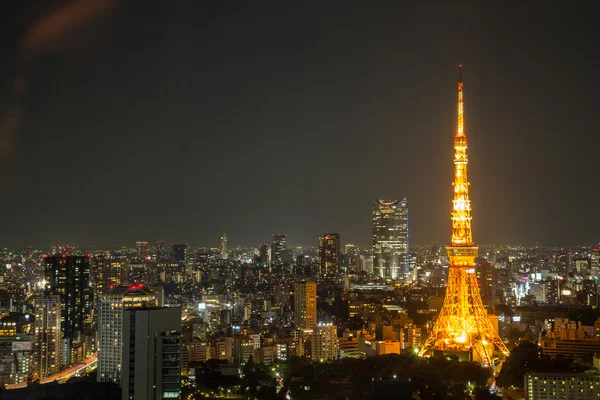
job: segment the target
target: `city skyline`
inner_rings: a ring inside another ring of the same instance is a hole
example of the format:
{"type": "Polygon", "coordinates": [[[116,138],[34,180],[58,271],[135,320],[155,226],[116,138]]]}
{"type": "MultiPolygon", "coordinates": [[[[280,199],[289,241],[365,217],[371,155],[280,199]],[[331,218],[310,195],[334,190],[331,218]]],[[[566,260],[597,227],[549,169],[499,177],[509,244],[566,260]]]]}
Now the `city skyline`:
{"type": "Polygon", "coordinates": [[[595,106],[600,84],[596,19],[591,7],[464,0],[456,2],[227,2],[143,0],[33,0],[7,4],[1,16],[0,53],[0,216],[0,396],[4,399],[78,398],[135,400],[244,398],[279,399],[528,399],[600,397],[600,217],[597,155],[600,144],[595,106]]]}
{"type": "Polygon", "coordinates": [[[370,245],[370,203],[378,198],[407,199],[411,202],[411,244],[448,243],[450,234],[444,222],[451,209],[443,200],[451,192],[448,148],[453,116],[452,83],[460,62],[470,83],[467,117],[472,146],[474,221],[477,243],[566,245],[597,242],[597,230],[591,221],[600,220],[594,162],[600,138],[592,106],[599,83],[591,14],[547,5],[542,8],[495,6],[473,2],[435,6],[393,4],[337,7],[332,3],[317,7],[285,5],[228,7],[224,5],[166,7],[159,2],[114,2],[99,10],[78,10],[87,18],[50,30],[69,3],[51,2],[10,5],[1,22],[8,28],[0,43],[8,61],[0,67],[2,201],[4,228],[0,241],[3,246],[40,245],[60,243],[117,245],[141,240],[213,244],[220,233],[228,232],[231,243],[259,245],[276,232],[286,232],[291,242],[308,246],[323,232],[339,232],[345,243],[370,245]],[[327,174],[320,160],[328,160],[327,174]]]}

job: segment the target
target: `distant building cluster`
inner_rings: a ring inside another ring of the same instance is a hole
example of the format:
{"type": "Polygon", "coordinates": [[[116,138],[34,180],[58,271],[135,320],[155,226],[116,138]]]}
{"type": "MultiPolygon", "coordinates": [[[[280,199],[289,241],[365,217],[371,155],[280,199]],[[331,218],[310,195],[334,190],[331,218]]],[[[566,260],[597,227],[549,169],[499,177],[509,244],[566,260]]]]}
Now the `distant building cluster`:
{"type": "MultiPolygon", "coordinates": [[[[34,382],[61,381],[95,368],[96,380],[121,385],[124,399],[179,398],[182,378],[196,376],[200,364],[216,359],[224,370],[231,367],[238,375],[248,361],[272,366],[298,356],[317,363],[346,358],[359,358],[419,351],[430,332],[443,303],[448,276],[448,259],[442,245],[408,246],[407,200],[395,201],[380,200],[373,202],[373,244],[367,248],[343,243],[340,233],[330,232],[317,236],[313,247],[290,246],[289,235],[276,233],[270,240],[253,248],[232,247],[226,233],[216,237],[214,248],[140,241],[127,248],[83,249],[60,245],[44,252],[32,249],[4,250],[0,255],[0,383],[10,388],[34,382]]],[[[562,248],[483,246],[475,270],[483,302],[488,309],[491,323],[510,349],[525,337],[537,344],[547,357],[570,357],[585,365],[592,365],[595,353],[600,353],[600,320],[590,325],[572,317],[574,312],[595,308],[599,303],[598,276],[600,265],[597,246],[562,248]]],[[[526,391],[550,393],[563,388],[540,383],[551,379],[530,374],[526,391]]],[[[565,390],[596,390],[576,376],[555,376],[552,381],[565,381],[565,390]]]]}

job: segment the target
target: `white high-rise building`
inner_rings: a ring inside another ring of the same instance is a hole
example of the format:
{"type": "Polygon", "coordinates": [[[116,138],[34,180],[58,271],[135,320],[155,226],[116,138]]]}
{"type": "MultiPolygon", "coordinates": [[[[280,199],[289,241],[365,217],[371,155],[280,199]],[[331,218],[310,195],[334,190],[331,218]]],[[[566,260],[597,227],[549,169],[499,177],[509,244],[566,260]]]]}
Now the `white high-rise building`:
{"type": "Polygon", "coordinates": [[[33,374],[35,378],[44,379],[60,371],[62,354],[61,307],[60,295],[50,295],[39,298],[35,300],[34,340],[34,363],[33,374]]]}
{"type": "Polygon", "coordinates": [[[373,226],[373,273],[378,277],[395,279],[400,278],[406,278],[409,272],[408,267],[408,213],[407,198],[399,200],[380,200],[373,202],[373,210],[372,214],[373,226]]]}
{"type": "Polygon", "coordinates": [[[140,307],[156,306],[156,297],[151,291],[142,285],[133,285],[129,287],[122,287],[114,288],[101,295],[98,308],[98,336],[99,344],[98,355],[97,382],[112,382],[120,384],[121,378],[122,349],[123,341],[122,337],[123,327],[123,314],[125,309],[140,307]]]}

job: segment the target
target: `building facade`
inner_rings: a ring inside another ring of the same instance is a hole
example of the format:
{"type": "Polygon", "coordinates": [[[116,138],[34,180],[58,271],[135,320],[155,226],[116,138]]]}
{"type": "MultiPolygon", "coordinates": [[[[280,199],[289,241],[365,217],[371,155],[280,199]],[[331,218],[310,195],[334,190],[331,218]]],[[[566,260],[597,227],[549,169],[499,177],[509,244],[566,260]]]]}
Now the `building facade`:
{"type": "Polygon", "coordinates": [[[583,373],[569,373],[551,372],[537,373],[538,372],[525,374],[524,379],[525,395],[527,400],[551,400],[558,399],[583,400],[598,399],[600,396],[600,376],[583,373]]]}
{"type": "Polygon", "coordinates": [[[34,323],[34,350],[33,373],[34,379],[44,379],[60,371],[62,360],[61,300],[59,295],[51,295],[42,297],[36,299],[34,306],[35,310],[34,323]]]}
{"type": "Polygon", "coordinates": [[[227,233],[223,233],[220,237],[219,243],[219,247],[220,253],[222,259],[227,259],[228,257],[228,244],[227,233]]]}
{"type": "Polygon", "coordinates": [[[317,324],[317,308],[316,304],[317,302],[316,298],[317,294],[317,284],[313,282],[302,281],[294,285],[295,291],[294,306],[295,304],[294,315],[294,319],[296,328],[303,329],[309,329],[317,324]]]}
{"type": "Polygon", "coordinates": [[[100,295],[98,307],[98,338],[99,346],[98,355],[97,378],[97,382],[113,382],[120,385],[121,379],[122,348],[123,342],[123,317],[125,309],[157,306],[156,297],[150,290],[143,286],[139,285],[133,285],[129,287],[120,287],[109,290],[105,293],[100,295]]]}
{"type": "Polygon", "coordinates": [[[283,263],[285,255],[287,248],[286,242],[287,234],[273,234],[273,241],[271,247],[271,261],[273,265],[279,265],[283,263]]]}
{"type": "Polygon", "coordinates": [[[114,287],[120,286],[126,283],[125,280],[127,273],[129,262],[126,257],[114,257],[105,255],[94,257],[94,264],[96,268],[96,293],[100,294],[114,287]]]}
{"type": "Polygon", "coordinates": [[[123,341],[123,350],[121,383],[123,400],[155,400],[172,398],[176,399],[180,398],[181,374],[180,356],[181,338],[181,308],[140,308],[128,309],[124,313],[122,333],[123,341]]]}
{"type": "Polygon", "coordinates": [[[137,242],[136,243],[136,248],[138,255],[139,258],[145,260],[149,258],[150,256],[150,252],[149,243],[146,241],[139,241],[137,242]]]}
{"type": "Polygon", "coordinates": [[[408,213],[407,198],[400,200],[378,200],[373,203],[372,217],[373,221],[373,273],[379,277],[396,279],[408,276],[408,213]]]}
{"type": "Polygon", "coordinates": [[[89,256],[68,256],[64,254],[57,254],[57,255],[45,257],[45,267],[46,295],[60,296],[61,314],[61,327],[63,338],[74,338],[78,333],[83,334],[85,322],[91,315],[93,297],[90,282],[90,260],[89,256]]]}
{"type": "Polygon", "coordinates": [[[184,262],[186,259],[187,248],[188,248],[187,244],[179,243],[174,243],[176,244],[172,244],[172,250],[173,258],[175,262],[180,263],[184,262]]]}
{"type": "Polygon", "coordinates": [[[330,324],[319,324],[312,327],[311,346],[311,357],[313,361],[320,362],[339,359],[339,346],[337,334],[337,326],[330,324]]]}
{"type": "Polygon", "coordinates": [[[319,268],[319,278],[338,277],[340,270],[340,237],[339,233],[328,233],[319,237],[318,244],[319,268]]]}

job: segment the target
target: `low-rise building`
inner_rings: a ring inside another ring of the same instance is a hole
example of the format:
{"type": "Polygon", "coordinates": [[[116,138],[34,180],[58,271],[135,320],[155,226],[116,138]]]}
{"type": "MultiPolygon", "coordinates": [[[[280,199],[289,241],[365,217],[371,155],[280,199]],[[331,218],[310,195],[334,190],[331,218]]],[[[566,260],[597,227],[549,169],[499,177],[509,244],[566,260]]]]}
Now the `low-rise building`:
{"type": "Polygon", "coordinates": [[[600,375],[581,373],[569,373],[549,372],[539,373],[537,372],[525,374],[524,380],[525,394],[527,400],[551,400],[555,399],[578,400],[583,400],[598,399],[600,396],[600,375]]]}

